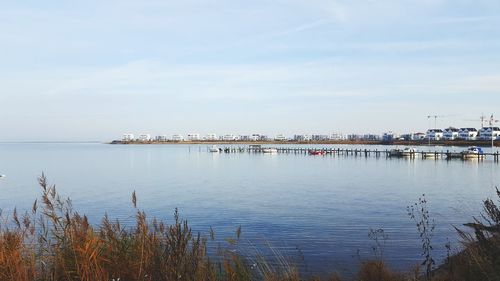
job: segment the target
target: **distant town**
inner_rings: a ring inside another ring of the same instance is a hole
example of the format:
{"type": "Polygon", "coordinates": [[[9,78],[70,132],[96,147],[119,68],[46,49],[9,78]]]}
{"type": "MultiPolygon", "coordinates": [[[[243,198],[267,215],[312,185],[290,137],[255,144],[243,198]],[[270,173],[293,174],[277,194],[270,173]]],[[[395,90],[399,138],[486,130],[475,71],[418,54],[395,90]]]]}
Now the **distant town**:
{"type": "Polygon", "coordinates": [[[292,136],[288,136],[284,134],[279,134],[272,136],[261,134],[250,134],[246,135],[226,134],[218,135],[213,133],[204,135],[196,133],[191,133],[184,135],[180,134],[166,135],[159,135],[153,136],[148,133],[143,133],[136,136],[132,133],[125,133],[120,140],[114,141],[114,143],[131,143],[138,142],[142,143],[155,142],[236,142],[296,142],[300,143],[315,142],[357,141],[374,142],[415,141],[451,141],[455,140],[472,141],[500,140],[500,127],[489,126],[478,129],[469,127],[463,128],[457,128],[451,127],[444,129],[429,129],[425,133],[421,132],[399,134],[391,131],[381,134],[343,134],[339,133],[325,134],[296,134],[292,136]]]}

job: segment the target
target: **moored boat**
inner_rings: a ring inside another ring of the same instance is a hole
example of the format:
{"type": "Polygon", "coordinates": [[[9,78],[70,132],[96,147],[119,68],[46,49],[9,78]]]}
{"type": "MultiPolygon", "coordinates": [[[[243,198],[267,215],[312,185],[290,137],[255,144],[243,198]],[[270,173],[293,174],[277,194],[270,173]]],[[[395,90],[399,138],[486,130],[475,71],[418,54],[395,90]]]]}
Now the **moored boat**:
{"type": "Polygon", "coordinates": [[[264,153],[270,154],[274,154],[278,152],[279,151],[275,148],[263,148],[262,151],[264,153]]]}
{"type": "Polygon", "coordinates": [[[213,146],[209,148],[209,152],[216,153],[221,152],[221,148],[220,150],[217,146],[213,145],[213,146]]]}
{"type": "Polygon", "coordinates": [[[408,148],[404,148],[402,152],[401,150],[401,156],[406,157],[414,157],[416,153],[416,149],[414,148],[406,147],[408,148]]]}
{"type": "Polygon", "coordinates": [[[472,146],[466,150],[461,153],[463,159],[483,159],[485,155],[483,151],[480,147],[472,146]]]}
{"type": "Polygon", "coordinates": [[[435,152],[422,152],[422,157],[425,159],[434,159],[438,157],[440,155],[435,152]]]}
{"type": "Polygon", "coordinates": [[[389,156],[394,157],[398,157],[402,156],[402,150],[398,149],[391,149],[389,152],[389,156]]]}
{"type": "Polygon", "coordinates": [[[319,150],[310,150],[308,151],[309,155],[324,155],[325,153],[325,151],[319,150]]]}

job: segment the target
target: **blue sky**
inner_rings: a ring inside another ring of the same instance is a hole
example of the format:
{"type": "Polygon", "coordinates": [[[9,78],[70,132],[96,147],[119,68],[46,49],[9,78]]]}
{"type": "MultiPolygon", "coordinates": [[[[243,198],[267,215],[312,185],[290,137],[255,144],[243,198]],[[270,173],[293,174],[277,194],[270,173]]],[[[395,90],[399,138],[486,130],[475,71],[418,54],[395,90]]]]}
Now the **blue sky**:
{"type": "Polygon", "coordinates": [[[479,126],[480,113],[500,115],[500,1],[427,0],[331,1],[314,0],[218,1],[96,1],[0,1],[0,116],[3,128],[0,141],[61,140],[108,140],[118,138],[125,132],[158,134],[215,133],[350,133],[396,131],[424,131],[428,126],[427,114],[443,115],[437,126],[479,126]]]}

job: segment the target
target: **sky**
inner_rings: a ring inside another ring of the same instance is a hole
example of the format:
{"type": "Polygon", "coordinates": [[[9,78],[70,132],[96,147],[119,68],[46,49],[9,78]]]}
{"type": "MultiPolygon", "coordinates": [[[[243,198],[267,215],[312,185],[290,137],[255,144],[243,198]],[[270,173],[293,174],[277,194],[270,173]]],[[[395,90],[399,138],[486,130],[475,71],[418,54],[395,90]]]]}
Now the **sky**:
{"type": "Polygon", "coordinates": [[[121,138],[123,133],[166,135],[191,133],[252,134],[352,133],[417,132],[434,126],[434,119],[428,115],[438,115],[436,127],[480,126],[480,115],[500,114],[500,0],[363,0],[259,0],[239,1],[231,0],[135,1],[55,0],[51,1],[0,1],[0,118],[2,125],[0,141],[105,141],[121,138]]]}

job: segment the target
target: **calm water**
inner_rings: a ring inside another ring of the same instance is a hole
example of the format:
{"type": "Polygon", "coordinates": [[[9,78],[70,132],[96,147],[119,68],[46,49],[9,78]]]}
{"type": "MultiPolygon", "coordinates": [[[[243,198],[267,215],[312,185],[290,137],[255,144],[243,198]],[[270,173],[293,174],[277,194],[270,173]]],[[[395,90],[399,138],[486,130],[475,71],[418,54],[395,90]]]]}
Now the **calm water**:
{"type": "MultiPolygon", "coordinates": [[[[212,154],[207,152],[207,146],[165,145],[48,144],[0,144],[0,173],[8,176],[0,181],[0,208],[8,211],[14,208],[29,209],[33,201],[40,193],[35,180],[43,171],[62,195],[71,197],[77,210],[88,215],[96,223],[105,212],[129,222],[133,215],[129,198],[133,190],[137,190],[139,207],[146,210],[148,214],[171,220],[174,208],[178,207],[183,217],[188,219],[193,229],[207,233],[211,225],[220,239],[234,236],[237,226],[242,226],[242,243],[265,248],[271,247],[296,260],[304,259],[303,269],[313,273],[336,270],[349,275],[360,260],[372,257],[371,248],[373,242],[368,237],[369,229],[383,228],[388,236],[384,250],[387,261],[396,269],[408,269],[420,260],[420,245],[415,227],[406,214],[406,206],[415,202],[425,192],[431,213],[437,224],[434,242],[436,256],[441,259],[446,255],[446,238],[456,242],[456,235],[452,225],[459,226],[481,211],[481,200],[494,196],[494,187],[500,183],[500,165],[487,161],[479,163],[474,161],[415,160],[375,158],[318,156],[287,154],[268,155],[260,154],[212,154]]],[[[461,148],[437,148],[455,150],[461,148]]]]}

